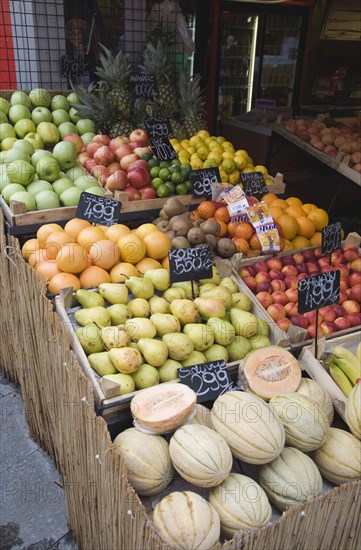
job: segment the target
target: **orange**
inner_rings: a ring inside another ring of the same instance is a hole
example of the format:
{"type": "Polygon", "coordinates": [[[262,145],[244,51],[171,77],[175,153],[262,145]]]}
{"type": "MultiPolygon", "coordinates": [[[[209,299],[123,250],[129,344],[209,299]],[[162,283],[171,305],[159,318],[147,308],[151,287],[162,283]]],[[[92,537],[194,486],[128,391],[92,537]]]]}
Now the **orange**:
{"type": "Polygon", "coordinates": [[[86,288],[97,287],[102,283],[107,283],[112,282],[109,273],[104,269],[97,266],[89,266],[81,273],[79,277],[82,288],[86,288]]]}
{"type": "Polygon", "coordinates": [[[64,227],[64,230],[70,234],[76,239],[81,230],[91,226],[91,223],[86,220],[81,219],[77,218],[73,218],[66,223],[64,227]]]}
{"type": "Polygon", "coordinates": [[[48,223],[50,224],[45,224],[43,225],[37,230],[36,237],[38,240],[41,248],[44,248],[47,237],[52,233],[56,231],[60,231],[64,229],[58,224],[52,223],[48,223]]]}
{"type": "Polygon", "coordinates": [[[159,260],[165,257],[168,253],[171,247],[171,240],[167,234],[160,231],[148,234],[144,239],[144,241],[146,248],[146,255],[151,258],[159,260]]]}
{"type": "Polygon", "coordinates": [[[277,220],[277,222],[281,228],[283,234],[286,239],[290,240],[294,238],[297,234],[298,232],[298,224],[296,218],[288,214],[282,214],[277,220]]]}
{"type": "Polygon", "coordinates": [[[249,242],[251,249],[256,250],[262,250],[262,247],[257,234],[255,233],[254,233],[251,238],[249,242]]]}
{"type": "Polygon", "coordinates": [[[208,219],[214,215],[216,209],[215,208],[214,204],[210,201],[203,201],[198,205],[197,209],[196,209],[199,216],[203,219],[208,219]]]}
{"type": "Polygon", "coordinates": [[[314,208],[316,209],[311,209],[309,213],[308,214],[308,218],[315,224],[316,228],[317,231],[321,231],[323,227],[327,226],[329,222],[329,217],[326,211],[320,208],[314,208]]]}
{"type": "Polygon", "coordinates": [[[119,239],[123,236],[130,233],[132,231],[126,225],[120,224],[114,224],[114,225],[108,228],[105,232],[105,234],[106,238],[111,240],[114,242],[118,242],[119,239]]]}
{"type": "Polygon", "coordinates": [[[287,211],[283,208],[279,206],[273,206],[273,203],[269,208],[269,209],[272,216],[275,221],[278,221],[279,217],[285,214],[286,212],[287,211]]]}
{"type": "Polygon", "coordinates": [[[227,235],[228,227],[226,223],[218,220],[218,222],[220,226],[220,230],[219,237],[225,237],[227,235]]]}
{"type": "Polygon", "coordinates": [[[97,242],[92,245],[89,250],[89,256],[93,264],[106,270],[110,269],[119,261],[120,257],[120,252],[117,244],[110,240],[105,239],[97,242]]]}
{"type": "Polygon", "coordinates": [[[169,270],[170,269],[169,264],[169,258],[167,255],[164,259],[163,257],[162,263],[162,267],[169,270]]]}
{"type": "Polygon", "coordinates": [[[289,206],[289,205],[285,200],[278,198],[273,201],[272,202],[272,206],[278,206],[285,209],[286,210],[289,206]]]}
{"type": "Polygon", "coordinates": [[[65,272],[74,274],[82,272],[88,265],[88,259],[86,251],[80,244],[76,243],[68,243],[63,245],[57,254],[56,261],[58,268],[65,272]]]}
{"type": "Polygon", "coordinates": [[[84,229],[80,231],[77,238],[77,242],[88,252],[91,246],[96,242],[104,239],[104,232],[100,229],[96,227],[92,226],[84,229]]]}
{"type": "Polygon", "coordinates": [[[49,281],[56,275],[60,273],[61,273],[61,271],[58,267],[55,261],[51,261],[45,260],[44,261],[40,261],[35,268],[36,273],[40,276],[44,277],[49,281]]]}
{"type": "Polygon", "coordinates": [[[237,251],[238,252],[246,253],[248,252],[250,247],[248,242],[246,239],[239,237],[235,237],[231,240],[235,243],[237,251]]]}
{"type": "Polygon", "coordinates": [[[297,218],[297,222],[299,227],[298,231],[298,235],[307,239],[313,236],[316,230],[316,226],[310,218],[306,216],[302,216],[297,218]]]}
{"type": "Polygon", "coordinates": [[[47,258],[45,249],[40,249],[30,254],[28,258],[28,262],[31,267],[35,267],[40,261],[48,259],[47,258]]]}
{"type": "Polygon", "coordinates": [[[291,241],[287,240],[286,239],[286,243],[283,249],[283,251],[291,251],[296,249],[294,244],[291,241]]]}
{"type": "Polygon", "coordinates": [[[286,239],[280,235],[280,250],[283,251],[286,245],[286,239]]]}
{"type": "Polygon", "coordinates": [[[139,227],[135,229],[135,234],[142,238],[143,238],[150,233],[155,231],[159,231],[159,229],[155,224],[151,223],[146,223],[139,226],[139,227]]]}
{"type": "Polygon", "coordinates": [[[214,214],[214,219],[217,221],[221,221],[227,224],[230,220],[230,216],[229,214],[228,207],[224,206],[217,208],[214,214]]]}
{"type": "Polygon", "coordinates": [[[286,199],[287,204],[290,206],[298,206],[302,207],[302,201],[297,197],[290,197],[286,199]]]}
{"type": "Polygon", "coordinates": [[[162,267],[162,264],[158,261],[152,258],[146,257],[145,257],[137,263],[135,267],[136,267],[140,274],[144,274],[148,269],[158,269],[162,267]]]}
{"type": "Polygon", "coordinates": [[[316,231],[313,236],[309,239],[311,246],[321,246],[322,242],[322,232],[318,231],[316,231]]]}
{"type": "Polygon", "coordinates": [[[269,207],[275,199],[276,200],[277,200],[278,196],[272,193],[268,193],[264,195],[263,194],[262,200],[266,202],[269,207]]]}
{"type": "Polygon", "coordinates": [[[50,260],[56,258],[59,251],[65,243],[75,243],[73,236],[63,230],[60,231],[56,231],[50,234],[47,238],[45,242],[46,257],[50,260]]]}
{"type": "Polygon", "coordinates": [[[144,240],[134,233],[130,233],[127,235],[123,235],[118,241],[118,245],[122,261],[129,263],[135,264],[139,262],[146,254],[146,246],[144,240]]]}
{"type": "Polygon", "coordinates": [[[39,239],[33,238],[28,240],[24,243],[24,244],[21,249],[22,256],[27,260],[29,259],[29,256],[35,252],[40,250],[40,244],[38,240],[39,239]]]}
{"type": "Polygon", "coordinates": [[[238,222],[229,222],[227,226],[227,231],[230,236],[234,236],[235,234],[235,230],[238,224],[238,222]]]}
{"type": "Polygon", "coordinates": [[[317,207],[317,206],[311,203],[307,203],[302,205],[303,210],[308,214],[312,209],[316,209],[317,207]]]}
{"type": "Polygon", "coordinates": [[[295,236],[291,241],[291,242],[294,246],[295,249],[299,249],[308,248],[310,247],[310,241],[306,238],[302,236],[295,236]]]}
{"type": "Polygon", "coordinates": [[[110,272],[111,282],[124,282],[128,278],[132,276],[140,276],[140,275],[136,267],[130,263],[126,262],[120,262],[113,267],[110,272]]]}
{"type": "Polygon", "coordinates": [[[248,241],[252,236],[255,231],[255,230],[251,223],[247,222],[242,222],[238,223],[235,229],[234,236],[237,238],[242,238],[248,241]]]}
{"type": "Polygon", "coordinates": [[[300,206],[296,205],[292,205],[287,208],[286,209],[286,213],[293,216],[293,217],[297,218],[306,216],[306,212],[300,206]]]}
{"type": "Polygon", "coordinates": [[[58,294],[62,288],[67,288],[71,287],[75,290],[81,289],[81,284],[79,278],[74,275],[70,273],[58,273],[52,278],[48,286],[48,291],[53,294],[58,294]]]}

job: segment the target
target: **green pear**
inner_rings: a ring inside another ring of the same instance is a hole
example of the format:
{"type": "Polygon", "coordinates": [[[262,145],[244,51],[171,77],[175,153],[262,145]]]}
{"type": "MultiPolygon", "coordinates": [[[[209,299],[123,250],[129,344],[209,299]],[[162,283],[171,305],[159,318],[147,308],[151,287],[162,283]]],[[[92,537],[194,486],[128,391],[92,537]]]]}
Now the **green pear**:
{"type": "Polygon", "coordinates": [[[182,367],[189,367],[195,365],[202,364],[207,362],[207,360],[205,356],[202,352],[194,350],[186,359],[182,361],[182,367]]]}
{"type": "Polygon", "coordinates": [[[193,301],[185,298],[183,299],[176,299],[171,302],[170,307],[171,312],[174,316],[178,318],[182,325],[185,325],[189,323],[196,323],[199,319],[198,309],[193,301]]]}
{"type": "Polygon", "coordinates": [[[104,306],[104,299],[101,295],[96,292],[84,289],[78,289],[75,294],[76,299],[83,308],[90,308],[98,306],[104,306]]]}
{"type": "Polygon", "coordinates": [[[76,334],[86,354],[91,354],[96,352],[100,352],[104,350],[104,346],[101,338],[100,331],[96,324],[91,322],[82,327],[76,329],[76,334]]]}
{"type": "Polygon", "coordinates": [[[114,326],[104,327],[101,330],[101,338],[104,344],[107,349],[116,348],[126,347],[131,341],[130,335],[125,328],[124,329],[122,324],[118,326],[114,326]]]}
{"type": "Polygon", "coordinates": [[[107,311],[109,312],[111,320],[111,324],[114,325],[120,325],[125,323],[127,319],[131,319],[132,315],[127,305],[119,303],[115,303],[110,306],[107,307],[107,311]]]}
{"type": "Polygon", "coordinates": [[[101,283],[98,288],[101,296],[111,304],[127,304],[128,300],[128,290],[126,286],[122,283],[101,283]]]}
{"type": "Polygon", "coordinates": [[[106,308],[102,306],[90,307],[92,308],[80,309],[74,312],[74,317],[77,323],[83,326],[90,323],[96,323],[97,325],[102,327],[109,326],[111,322],[110,315],[106,308]]]}
{"type": "Polygon", "coordinates": [[[178,318],[171,314],[156,313],[156,314],[151,315],[150,320],[156,328],[157,334],[160,337],[170,332],[181,332],[181,326],[180,322],[178,318]]]}
{"type": "Polygon", "coordinates": [[[178,378],[178,369],[182,367],[181,363],[172,359],[167,359],[158,369],[159,376],[160,380],[161,383],[166,382],[174,380],[178,378]]]}
{"type": "Polygon", "coordinates": [[[168,356],[168,347],[163,341],[150,338],[142,338],[138,341],[138,345],[141,352],[147,363],[154,367],[159,367],[167,360],[168,356]]]}
{"type": "Polygon", "coordinates": [[[174,288],[181,288],[185,291],[186,297],[187,298],[192,299],[195,297],[199,296],[199,288],[198,284],[193,281],[185,281],[183,282],[178,282],[172,283],[171,287],[174,288]]]}
{"type": "Polygon", "coordinates": [[[142,277],[131,276],[130,278],[126,279],[125,284],[129,290],[132,294],[134,298],[142,298],[147,299],[151,298],[154,294],[154,285],[150,279],[146,279],[142,277]]]}
{"type": "Polygon", "coordinates": [[[157,268],[153,269],[148,269],[144,274],[144,278],[149,279],[153,284],[154,288],[158,291],[164,291],[169,288],[170,284],[170,274],[169,270],[162,268],[157,268]]]}
{"type": "Polygon", "coordinates": [[[263,319],[257,318],[258,323],[258,327],[257,334],[263,336],[269,337],[270,331],[270,327],[268,323],[263,319]]]}
{"type": "Polygon", "coordinates": [[[169,357],[177,361],[182,361],[186,359],[194,349],[193,343],[189,336],[185,334],[181,333],[169,333],[162,336],[162,341],[167,345],[169,353],[169,357]]]}
{"type": "Polygon", "coordinates": [[[204,293],[214,289],[217,288],[217,285],[212,283],[209,283],[202,285],[199,287],[199,292],[201,297],[203,294],[204,293]]]}
{"type": "Polygon", "coordinates": [[[127,305],[131,313],[131,316],[136,317],[149,317],[150,313],[150,307],[149,303],[146,299],[142,298],[133,298],[135,299],[129,301],[127,305]]]}
{"type": "Polygon", "coordinates": [[[131,393],[135,390],[135,383],[132,377],[128,374],[117,373],[119,374],[109,374],[102,377],[102,380],[105,379],[113,382],[119,384],[119,395],[125,395],[131,393]]]}
{"type": "Polygon", "coordinates": [[[217,344],[213,344],[212,346],[204,351],[204,354],[208,362],[223,360],[227,363],[229,358],[229,354],[227,348],[221,345],[217,344]]]}
{"type": "Polygon", "coordinates": [[[125,329],[127,330],[131,337],[134,342],[138,342],[142,338],[154,338],[156,335],[156,329],[152,322],[147,318],[133,318],[126,321],[124,325],[125,329]]]}
{"type": "Polygon", "coordinates": [[[129,374],[136,371],[142,363],[142,358],[141,353],[137,350],[133,348],[129,347],[124,347],[122,348],[114,348],[110,349],[109,353],[110,359],[118,371],[124,374],[129,374]]]}
{"type": "Polygon", "coordinates": [[[215,317],[211,317],[206,323],[213,328],[214,334],[214,339],[216,343],[222,345],[226,346],[233,342],[236,333],[234,328],[231,323],[223,319],[215,317]]]}
{"type": "Polygon", "coordinates": [[[111,361],[109,355],[109,351],[102,351],[104,352],[91,353],[88,358],[89,363],[94,370],[101,376],[112,374],[116,374],[118,372],[111,361]]]}
{"type": "Polygon", "coordinates": [[[220,300],[224,303],[226,309],[230,307],[232,304],[232,294],[228,287],[223,286],[223,287],[219,285],[214,289],[208,291],[204,293],[202,293],[202,298],[206,299],[207,298],[216,298],[220,300]]]}
{"type": "Polygon", "coordinates": [[[250,341],[242,336],[236,335],[233,342],[227,346],[227,350],[229,355],[229,361],[237,361],[242,359],[248,354],[252,347],[250,341]]]}
{"type": "Polygon", "coordinates": [[[184,299],[186,298],[186,294],[183,288],[178,287],[174,288],[175,287],[169,287],[163,294],[163,298],[167,300],[170,303],[175,300],[184,299]]]}
{"type": "Polygon", "coordinates": [[[162,297],[158,296],[153,296],[153,297],[149,299],[149,303],[150,309],[151,314],[160,313],[170,313],[170,303],[162,297]]]}
{"type": "Polygon", "coordinates": [[[212,284],[219,285],[221,281],[221,279],[218,270],[215,266],[212,266],[212,277],[210,278],[200,280],[201,285],[209,283],[214,283],[212,284]]]}
{"type": "Polygon", "coordinates": [[[223,301],[218,298],[207,298],[199,297],[194,300],[194,303],[202,318],[206,319],[206,320],[212,317],[217,317],[221,318],[226,316],[226,309],[223,301]]]}
{"type": "Polygon", "coordinates": [[[214,342],[214,333],[212,327],[205,324],[199,323],[195,324],[193,323],[189,323],[183,328],[183,332],[188,335],[191,339],[194,346],[194,350],[198,351],[202,351],[210,347],[214,342]]]}
{"type": "Polygon", "coordinates": [[[131,375],[135,383],[136,389],[144,389],[159,384],[159,376],[158,369],[148,364],[143,364],[131,375]]]}
{"type": "Polygon", "coordinates": [[[230,277],[225,277],[221,280],[220,285],[221,286],[223,286],[228,287],[232,294],[238,292],[238,287],[234,280],[230,277]]]}
{"type": "Polygon", "coordinates": [[[232,295],[232,308],[237,308],[246,311],[250,311],[250,310],[252,306],[252,302],[250,298],[245,294],[241,292],[237,292],[232,295]]]}
{"type": "Polygon", "coordinates": [[[235,330],[236,334],[244,337],[249,338],[257,333],[258,329],[258,321],[256,317],[252,313],[236,308],[232,308],[230,313],[231,317],[231,322],[235,330]]]}
{"type": "Polygon", "coordinates": [[[260,349],[271,345],[271,343],[268,337],[263,335],[256,334],[248,339],[249,342],[253,350],[254,349],[260,349]]]}

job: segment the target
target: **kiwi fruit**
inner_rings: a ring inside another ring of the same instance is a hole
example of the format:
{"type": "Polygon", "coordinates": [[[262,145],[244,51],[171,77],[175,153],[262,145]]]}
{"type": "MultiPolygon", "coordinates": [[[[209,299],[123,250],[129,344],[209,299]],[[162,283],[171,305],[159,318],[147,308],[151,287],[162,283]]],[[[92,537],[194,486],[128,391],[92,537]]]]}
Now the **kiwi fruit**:
{"type": "Polygon", "coordinates": [[[187,234],[187,238],[191,244],[195,245],[200,244],[205,242],[205,232],[199,227],[194,227],[189,230],[187,234]]]}
{"type": "Polygon", "coordinates": [[[237,249],[235,243],[231,240],[227,238],[220,238],[217,243],[216,249],[219,255],[223,258],[228,258],[234,255],[237,251],[237,249]]]}
{"type": "Polygon", "coordinates": [[[177,249],[182,248],[186,248],[190,247],[190,242],[186,239],[188,238],[181,236],[179,236],[172,239],[171,244],[172,248],[176,248],[177,249]]]}

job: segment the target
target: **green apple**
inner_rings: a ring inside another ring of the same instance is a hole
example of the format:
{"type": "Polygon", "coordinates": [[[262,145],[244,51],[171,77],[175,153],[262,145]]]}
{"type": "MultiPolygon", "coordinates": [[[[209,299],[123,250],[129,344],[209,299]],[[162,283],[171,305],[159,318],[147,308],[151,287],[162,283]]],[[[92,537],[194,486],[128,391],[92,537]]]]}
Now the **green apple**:
{"type": "Polygon", "coordinates": [[[55,145],[59,140],[59,132],[57,127],[51,122],[41,122],[37,127],[36,131],[42,139],[45,146],[50,145],[55,145]]]}
{"type": "Polygon", "coordinates": [[[95,135],[95,133],[93,132],[86,132],[86,133],[81,135],[81,139],[82,139],[85,146],[88,145],[95,135]]]}
{"type": "Polygon", "coordinates": [[[1,151],[0,154],[0,166],[3,165],[5,165],[6,160],[6,156],[8,151],[4,150],[6,151],[1,151]]]}
{"type": "Polygon", "coordinates": [[[11,195],[10,202],[13,201],[17,201],[25,204],[26,208],[26,211],[30,211],[35,210],[37,209],[36,202],[35,198],[31,195],[25,191],[18,191],[11,195]]]}
{"type": "Polygon", "coordinates": [[[54,111],[58,109],[62,109],[68,112],[70,108],[70,104],[66,97],[60,94],[59,94],[52,97],[50,106],[53,112],[54,111]]]}
{"type": "Polygon", "coordinates": [[[29,97],[25,92],[21,91],[16,91],[11,95],[10,102],[10,106],[19,104],[25,106],[29,109],[31,109],[32,105],[29,97]]]}
{"type": "Polygon", "coordinates": [[[44,145],[44,143],[42,139],[38,133],[36,132],[31,132],[24,137],[25,140],[31,143],[35,150],[42,149],[43,149],[44,145]]]}
{"type": "Polygon", "coordinates": [[[4,139],[9,138],[14,138],[16,137],[16,133],[14,128],[11,124],[7,123],[1,123],[0,126],[0,141],[2,142],[4,139]]]}
{"type": "Polygon", "coordinates": [[[71,104],[82,104],[81,100],[79,98],[76,93],[72,92],[67,96],[68,103],[69,102],[71,104]]]}
{"type": "Polygon", "coordinates": [[[65,172],[61,170],[60,173],[60,178],[65,178],[66,177],[66,173],[65,172]]]}
{"type": "Polygon", "coordinates": [[[95,178],[89,174],[88,174],[78,177],[74,182],[75,186],[83,191],[87,190],[90,187],[98,186],[99,184],[96,178],[95,178]]]}
{"type": "Polygon", "coordinates": [[[15,137],[7,137],[9,138],[5,138],[1,143],[1,145],[0,147],[1,151],[6,151],[11,149],[17,141],[17,138],[15,137]]]}
{"type": "MultiPolygon", "coordinates": [[[[69,111],[69,116],[71,121],[75,124],[81,119],[81,117],[78,113],[78,112],[75,108],[71,107],[69,111]]],[[[78,133],[78,131],[75,132],[78,133]]]]}
{"type": "Polygon", "coordinates": [[[93,121],[90,119],[80,119],[76,124],[77,130],[78,128],[78,133],[81,135],[88,132],[92,132],[95,133],[95,127],[93,121]]]}
{"type": "Polygon", "coordinates": [[[77,130],[75,125],[71,122],[64,122],[58,126],[58,129],[61,140],[62,139],[68,135],[72,133],[74,133],[78,134],[78,130],[77,130]]]}
{"type": "Polygon", "coordinates": [[[58,127],[62,124],[68,122],[70,122],[70,118],[68,113],[66,110],[62,109],[57,109],[52,112],[52,122],[58,127]]]}
{"type": "Polygon", "coordinates": [[[9,204],[11,196],[15,193],[21,191],[26,191],[25,187],[19,184],[11,183],[3,187],[1,194],[7,204],[9,204]]]}
{"type": "Polygon", "coordinates": [[[35,150],[33,146],[28,140],[23,139],[19,139],[15,142],[17,143],[14,143],[13,148],[16,148],[26,152],[27,153],[28,153],[30,157],[34,152],[35,150]]]}
{"type": "Polygon", "coordinates": [[[31,118],[34,123],[37,127],[41,122],[52,122],[52,114],[50,110],[45,107],[38,107],[34,108],[31,114],[31,118]]]}
{"type": "Polygon", "coordinates": [[[2,97],[0,97],[0,111],[6,115],[9,113],[10,105],[9,101],[6,99],[2,97]]]}
{"type": "Polygon", "coordinates": [[[29,93],[29,97],[31,102],[34,107],[49,107],[51,102],[51,98],[50,94],[46,89],[40,88],[34,88],[36,89],[32,89],[29,93]]]}
{"type": "Polygon", "coordinates": [[[79,177],[83,175],[88,174],[87,173],[86,169],[82,166],[78,164],[75,165],[66,171],[66,177],[70,179],[72,181],[74,181],[79,177]]]}
{"type": "Polygon", "coordinates": [[[98,185],[96,186],[92,186],[86,189],[86,192],[89,193],[100,196],[103,196],[104,194],[104,189],[98,185]]]}
{"type": "Polygon", "coordinates": [[[72,142],[62,141],[55,145],[53,151],[53,155],[58,162],[61,169],[67,170],[73,167],[76,162],[77,158],[77,154],[75,146],[72,142]]]}
{"type": "Polygon", "coordinates": [[[52,183],[52,187],[59,197],[65,190],[69,188],[74,186],[71,180],[67,178],[60,178],[58,179],[52,183]]]}
{"type": "Polygon", "coordinates": [[[31,163],[34,168],[36,168],[36,165],[39,160],[44,157],[47,157],[54,158],[51,152],[46,150],[41,149],[37,149],[33,154],[31,157],[31,163]]]}
{"type": "Polygon", "coordinates": [[[6,164],[8,164],[11,162],[18,160],[23,160],[29,163],[31,162],[31,159],[29,154],[24,150],[20,148],[14,147],[13,148],[7,151],[6,154],[6,164]]]}
{"type": "Polygon", "coordinates": [[[42,191],[53,191],[53,189],[52,184],[47,181],[39,179],[30,183],[25,190],[33,196],[35,196],[42,191]]]}
{"type": "Polygon", "coordinates": [[[4,164],[0,164],[0,193],[4,187],[9,184],[11,184],[6,171],[6,165],[4,164]]]}
{"type": "Polygon", "coordinates": [[[22,139],[23,138],[28,134],[32,132],[35,132],[36,128],[34,123],[32,120],[26,119],[21,119],[15,123],[14,128],[17,136],[22,139]]]}
{"type": "Polygon", "coordinates": [[[51,158],[46,156],[41,157],[36,164],[36,172],[40,178],[45,180],[49,182],[52,182],[60,178],[60,167],[57,160],[55,158],[51,158]]]}
{"type": "Polygon", "coordinates": [[[37,210],[51,209],[60,207],[59,198],[57,194],[52,190],[43,190],[38,193],[35,197],[37,210]]]}
{"type": "Polygon", "coordinates": [[[64,206],[77,206],[79,201],[82,190],[81,190],[76,187],[72,187],[67,189],[60,195],[60,203],[64,206]]]}
{"type": "Polygon", "coordinates": [[[31,113],[29,109],[23,105],[14,105],[10,107],[10,108],[8,117],[13,124],[14,124],[20,120],[25,119],[31,119],[31,113]]]}
{"type": "Polygon", "coordinates": [[[7,123],[8,121],[8,119],[5,113],[3,113],[0,109],[0,123],[7,123]]]}
{"type": "Polygon", "coordinates": [[[17,183],[26,186],[33,181],[33,177],[35,172],[34,167],[30,163],[20,159],[21,160],[17,160],[10,162],[7,166],[7,174],[9,178],[12,183],[17,183]]]}

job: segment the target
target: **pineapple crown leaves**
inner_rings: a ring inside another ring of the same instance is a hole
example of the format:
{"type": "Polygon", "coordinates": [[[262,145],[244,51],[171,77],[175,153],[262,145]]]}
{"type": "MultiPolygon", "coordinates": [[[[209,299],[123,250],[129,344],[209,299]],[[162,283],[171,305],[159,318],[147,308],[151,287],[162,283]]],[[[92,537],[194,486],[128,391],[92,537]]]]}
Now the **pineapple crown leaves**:
{"type": "Polygon", "coordinates": [[[147,43],[143,52],[142,56],[143,60],[143,64],[139,65],[139,70],[141,74],[154,74],[157,81],[161,82],[163,79],[170,83],[172,80],[172,70],[171,65],[165,53],[162,44],[159,40],[156,47],[150,42],[147,43]]]}
{"type": "Polygon", "coordinates": [[[95,94],[94,92],[96,89],[92,83],[86,91],[78,87],[77,89],[72,85],[73,90],[81,100],[82,104],[76,104],[72,105],[80,116],[84,118],[89,118],[93,120],[98,130],[105,131],[109,120],[110,122],[114,116],[113,110],[108,106],[105,93],[101,90],[97,90],[95,94]]]}
{"type": "Polygon", "coordinates": [[[132,67],[128,59],[128,55],[123,53],[121,49],[114,57],[111,51],[101,44],[104,54],[103,53],[99,55],[100,66],[96,67],[95,73],[100,79],[100,84],[107,86],[121,86],[126,87],[130,74],[132,71],[132,67]]]}
{"type": "Polygon", "coordinates": [[[188,112],[196,112],[199,114],[203,114],[205,105],[205,101],[203,93],[200,86],[201,78],[199,74],[195,74],[190,77],[187,77],[186,73],[183,72],[179,78],[178,87],[179,85],[180,103],[181,109],[188,112]]]}

